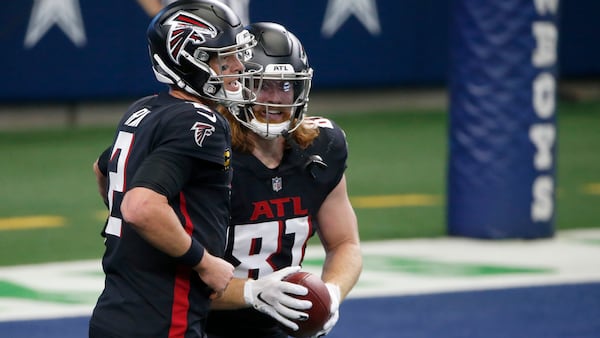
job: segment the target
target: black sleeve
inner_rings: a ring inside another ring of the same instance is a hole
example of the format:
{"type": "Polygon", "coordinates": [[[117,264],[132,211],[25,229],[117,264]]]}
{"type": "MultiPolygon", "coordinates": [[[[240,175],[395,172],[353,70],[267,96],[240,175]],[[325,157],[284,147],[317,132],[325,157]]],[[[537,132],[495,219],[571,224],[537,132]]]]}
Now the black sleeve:
{"type": "Polygon", "coordinates": [[[315,144],[315,148],[318,149],[318,153],[322,156],[324,161],[328,167],[327,171],[329,173],[324,177],[326,182],[330,185],[329,190],[333,190],[338,185],[342,178],[347,167],[348,150],[347,143],[344,131],[332,121],[328,120],[329,124],[326,124],[330,127],[320,127],[320,134],[315,144]]]}
{"type": "Polygon", "coordinates": [[[197,107],[195,108],[186,110],[171,114],[163,119],[163,121],[160,138],[161,140],[156,149],[183,155],[223,165],[224,161],[224,149],[230,147],[230,137],[229,126],[226,121],[219,113],[197,107]]]}
{"type": "Polygon", "coordinates": [[[98,159],[98,167],[101,173],[106,177],[108,173],[108,163],[110,159],[111,148],[113,148],[110,146],[102,152],[98,159]]]}
{"type": "Polygon", "coordinates": [[[150,154],[144,161],[137,171],[131,183],[130,187],[146,187],[169,198],[173,197],[182,190],[185,183],[189,180],[194,164],[197,160],[191,157],[175,153],[158,151],[150,154]]]}

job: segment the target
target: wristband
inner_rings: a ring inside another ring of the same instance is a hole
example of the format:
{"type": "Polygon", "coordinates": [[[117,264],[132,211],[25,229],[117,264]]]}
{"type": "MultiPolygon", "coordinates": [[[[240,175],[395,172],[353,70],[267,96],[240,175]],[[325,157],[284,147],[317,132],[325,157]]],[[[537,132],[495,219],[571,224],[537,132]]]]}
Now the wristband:
{"type": "Polygon", "coordinates": [[[194,238],[192,238],[191,244],[189,248],[186,253],[179,257],[177,259],[179,263],[187,266],[194,267],[201,261],[204,255],[205,248],[194,238]]]}

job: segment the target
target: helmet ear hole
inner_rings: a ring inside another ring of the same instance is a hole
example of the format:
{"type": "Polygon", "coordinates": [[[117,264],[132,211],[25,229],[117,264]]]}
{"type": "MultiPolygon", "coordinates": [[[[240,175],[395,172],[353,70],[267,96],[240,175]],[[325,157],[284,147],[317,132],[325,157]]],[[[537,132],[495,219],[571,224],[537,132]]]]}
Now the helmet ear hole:
{"type": "Polygon", "coordinates": [[[196,49],[194,53],[194,58],[199,61],[207,63],[208,62],[210,58],[210,54],[207,52],[201,49],[196,49]]]}
{"type": "Polygon", "coordinates": [[[211,95],[215,95],[219,89],[217,86],[211,83],[206,83],[203,87],[203,91],[208,94],[211,95]]]}

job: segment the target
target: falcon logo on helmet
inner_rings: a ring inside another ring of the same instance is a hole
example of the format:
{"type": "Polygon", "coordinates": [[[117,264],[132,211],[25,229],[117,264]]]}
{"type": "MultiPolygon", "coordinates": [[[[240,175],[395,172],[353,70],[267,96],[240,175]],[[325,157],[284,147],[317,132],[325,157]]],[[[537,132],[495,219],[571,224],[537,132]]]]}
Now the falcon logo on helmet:
{"type": "Polygon", "coordinates": [[[215,130],[215,127],[205,123],[197,122],[191,127],[193,128],[189,129],[194,131],[195,141],[198,146],[202,147],[203,145],[204,140],[208,137],[212,135],[215,130]]]}
{"type": "Polygon", "coordinates": [[[215,38],[218,32],[216,28],[200,18],[184,11],[179,11],[169,18],[165,23],[165,24],[170,26],[167,42],[167,49],[172,60],[178,64],[180,56],[185,47],[190,43],[197,45],[204,43],[206,40],[205,36],[209,36],[211,38],[215,38]]]}

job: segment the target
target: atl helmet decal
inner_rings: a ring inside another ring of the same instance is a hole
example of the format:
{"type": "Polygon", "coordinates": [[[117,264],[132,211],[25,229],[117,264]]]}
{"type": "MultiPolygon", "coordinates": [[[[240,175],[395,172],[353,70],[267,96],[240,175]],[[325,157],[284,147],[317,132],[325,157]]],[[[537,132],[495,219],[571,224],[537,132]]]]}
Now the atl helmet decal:
{"type": "Polygon", "coordinates": [[[209,124],[198,122],[196,122],[192,127],[190,130],[192,130],[195,132],[194,135],[196,144],[201,147],[203,146],[203,143],[206,138],[212,135],[215,130],[215,127],[209,124]]]}
{"type": "Polygon", "coordinates": [[[215,38],[218,32],[216,28],[200,18],[184,11],[179,11],[169,18],[165,24],[170,26],[167,42],[167,49],[172,60],[178,64],[181,53],[189,42],[196,45],[204,43],[206,41],[206,37],[215,38]]]}

